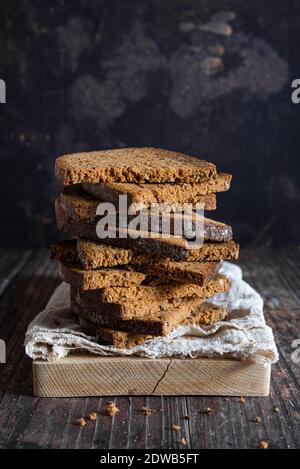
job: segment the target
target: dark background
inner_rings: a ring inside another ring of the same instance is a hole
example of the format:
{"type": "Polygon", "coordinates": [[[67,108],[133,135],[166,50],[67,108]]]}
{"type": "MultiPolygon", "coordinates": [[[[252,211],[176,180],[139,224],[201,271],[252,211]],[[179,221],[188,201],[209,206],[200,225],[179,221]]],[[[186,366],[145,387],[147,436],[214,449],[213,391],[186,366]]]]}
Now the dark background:
{"type": "Polygon", "coordinates": [[[277,246],[298,243],[300,231],[299,213],[300,191],[300,137],[299,118],[300,106],[291,103],[291,81],[300,76],[300,2],[295,0],[226,1],[210,0],[50,0],[1,0],[0,31],[0,77],[7,83],[7,104],[0,104],[1,212],[0,246],[46,246],[60,236],[55,227],[53,201],[58,189],[54,176],[54,161],[57,156],[68,152],[126,146],[157,146],[197,155],[215,162],[219,168],[234,175],[232,190],[219,196],[219,208],[215,217],[233,224],[235,236],[244,246],[266,244],[277,246]],[[230,17],[219,13],[225,10],[236,13],[230,17]]]}

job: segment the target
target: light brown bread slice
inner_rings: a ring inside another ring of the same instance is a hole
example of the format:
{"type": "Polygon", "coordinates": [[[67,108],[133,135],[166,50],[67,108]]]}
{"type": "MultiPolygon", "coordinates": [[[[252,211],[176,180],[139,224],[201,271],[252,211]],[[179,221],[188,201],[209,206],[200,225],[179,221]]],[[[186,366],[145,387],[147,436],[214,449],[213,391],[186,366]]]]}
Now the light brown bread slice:
{"type": "Polygon", "coordinates": [[[127,195],[129,205],[133,204],[136,209],[147,207],[151,204],[171,204],[175,203],[180,204],[188,203],[195,204],[204,202],[203,196],[215,193],[229,190],[232,177],[230,174],[218,173],[215,177],[211,178],[206,181],[188,184],[189,183],[177,184],[173,183],[157,184],[152,184],[116,183],[115,182],[109,183],[91,184],[87,183],[82,185],[83,189],[88,193],[103,201],[111,202],[115,205],[119,205],[119,195],[127,195]]]}
{"type": "MultiPolygon", "coordinates": [[[[96,314],[99,310],[102,314],[106,314],[111,317],[118,318],[122,320],[134,319],[146,316],[154,316],[162,311],[166,311],[185,304],[190,297],[194,296],[203,300],[208,298],[214,294],[224,291],[225,284],[228,288],[228,284],[223,277],[214,282],[208,287],[203,287],[198,295],[193,295],[193,285],[185,284],[180,292],[180,287],[164,286],[150,287],[152,286],[140,286],[140,295],[137,297],[133,295],[129,298],[130,293],[124,298],[116,302],[102,302],[102,290],[94,290],[88,291],[76,290],[76,302],[82,307],[96,314]],[[157,289],[161,292],[156,294],[157,289]]],[[[133,288],[122,289],[130,292],[133,288]]]]}
{"type": "MultiPolygon", "coordinates": [[[[189,282],[196,285],[203,286],[207,284],[209,280],[216,275],[221,265],[221,261],[211,262],[178,262],[167,259],[162,259],[156,258],[156,260],[150,258],[146,259],[144,255],[140,256],[137,254],[133,258],[133,262],[125,267],[117,269],[104,267],[92,270],[85,270],[77,265],[70,266],[68,263],[66,267],[72,267],[67,277],[65,273],[64,277],[65,281],[72,284],[76,272],[76,278],[83,285],[82,290],[89,290],[103,287],[104,278],[109,271],[109,278],[106,279],[107,283],[110,277],[115,282],[113,272],[122,271],[124,276],[126,271],[132,272],[136,275],[140,272],[144,273],[144,278],[140,281],[145,281],[146,277],[156,277],[158,276],[162,279],[170,279],[185,282],[189,282]],[[143,260],[139,263],[139,257],[143,260]],[[70,281],[66,280],[68,277],[70,281]]],[[[63,249],[52,248],[52,257],[57,255],[56,259],[63,262],[68,261],[70,247],[67,251],[67,259],[64,258],[63,249]]],[[[108,283],[104,286],[121,286],[120,284],[108,283]]],[[[142,283],[135,280],[131,283],[142,283]]],[[[118,276],[118,283],[120,281],[118,276]]],[[[105,251],[102,253],[105,255],[105,251]]]]}
{"type": "Polygon", "coordinates": [[[125,265],[132,264],[134,259],[139,259],[140,262],[146,263],[149,258],[146,254],[137,253],[132,250],[98,243],[84,239],[77,239],[77,253],[79,261],[85,269],[96,269],[102,267],[112,267],[120,265],[125,265]]]}
{"type": "Polygon", "coordinates": [[[59,262],[59,272],[62,279],[63,280],[80,290],[91,290],[110,286],[129,287],[133,284],[140,284],[146,280],[146,275],[142,273],[137,272],[127,269],[115,269],[105,268],[94,270],[85,270],[76,264],[59,262]]]}
{"type": "Polygon", "coordinates": [[[197,182],[209,179],[216,175],[216,169],[214,164],[176,152],[155,148],[122,148],[118,149],[80,153],[65,155],[56,159],[56,175],[59,180],[64,186],[81,183],[118,182],[134,182],[138,183],[149,182],[197,182]]]}
{"type": "MultiPolygon", "coordinates": [[[[204,243],[202,246],[191,249],[186,239],[180,236],[176,236],[166,237],[161,234],[130,230],[128,232],[130,236],[126,238],[121,237],[118,230],[116,239],[112,237],[100,239],[102,243],[133,250],[153,256],[157,256],[168,257],[178,261],[184,260],[186,261],[203,259],[208,260],[233,259],[238,257],[239,249],[239,245],[233,241],[222,243],[204,243]]],[[[55,206],[57,223],[59,229],[76,237],[85,238],[91,240],[100,240],[97,236],[95,225],[91,223],[78,222],[67,215],[61,206],[60,201],[56,200],[55,206]]]]}
{"type": "MultiPolygon", "coordinates": [[[[60,205],[68,216],[76,220],[83,221],[91,219],[93,220],[97,218],[97,208],[101,201],[83,191],[80,187],[75,185],[75,186],[66,187],[60,196],[60,205]]],[[[216,194],[207,194],[209,195],[199,196],[198,202],[202,204],[203,210],[216,210],[216,194]]],[[[119,206],[119,201],[117,200],[115,205],[117,211],[119,206]]],[[[128,221],[135,217],[133,216],[128,216],[128,221]]],[[[174,198],[173,202],[178,204],[174,198]]],[[[138,207],[134,210],[139,211],[138,207]]],[[[128,202],[128,209],[130,205],[128,202]]],[[[150,212],[144,212],[148,214],[150,212]]]]}
{"type": "Polygon", "coordinates": [[[213,278],[203,287],[189,283],[177,282],[175,281],[165,285],[157,285],[156,287],[149,285],[133,285],[129,288],[113,287],[108,287],[93,291],[98,299],[99,302],[106,303],[114,303],[135,302],[139,301],[144,302],[161,301],[165,299],[187,297],[192,296],[196,296],[200,298],[208,298],[218,293],[228,291],[230,284],[229,279],[222,275],[218,274],[213,278]]]}
{"type": "Polygon", "coordinates": [[[173,331],[176,327],[191,324],[202,326],[209,325],[222,320],[227,316],[227,311],[225,307],[219,307],[205,302],[198,298],[189,298],[181,305],[154,315],[148,315],[136,319],[126,320],[115,319],[109,315],[103,313],[99,310],[96,314],[88,309],[83,307],[77,302],[73,291],[71,291],[71,307],[74,313],[88,321],[98,326],[102,326],[121,331],[128,332],[132,334],[140,334],[164,336],[173,331]]]}

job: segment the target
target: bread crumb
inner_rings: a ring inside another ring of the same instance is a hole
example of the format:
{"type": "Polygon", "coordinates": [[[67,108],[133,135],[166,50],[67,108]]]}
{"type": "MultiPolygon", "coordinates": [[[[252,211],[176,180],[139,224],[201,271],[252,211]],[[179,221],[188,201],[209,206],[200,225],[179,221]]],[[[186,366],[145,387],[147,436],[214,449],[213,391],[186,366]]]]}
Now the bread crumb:
{"type": "Polygon", "coordinates": [[[260,449],[268,449],[269,445],[270,444],[266,441],[261,441],[260,444],[260,449]]]}
{"type": "Polygon", "coordinates": [[[213,411],[211,408],[207,407],[203,413],[207,415],[211,415],[213,411]]]}
{"type": "Polygon", "coordinates": [[[93,411],[95,412],[91,412],[89,416],[89,418],[92,422],[93,421],[97,420],[97,412],[93,411]]]}
{"type": "Polygon", "coordinates": [[[229,402],[230,398],[229,400],[229,397],[226,397],[225,400],[227,402],[229,402]]]}
{"type": "Polygon", "coordinates": [[[76,425],[81,426],[79,427],[84,427],[86,425],[86,421],[85,419],[81,417],[81,418],[76,420],[76,425]]]}
{"type": "Polygon", "coordinates": [[[184,415],[182,418],[182,419],[187,420],[191,420],[192,418],[192,416],[188,415],[184,415]]]}
{"type": "Polygon", "coordinates": [[[261,417],[257,416],[255,419],[256,424],[260,424],[261,422],[261,417]]]}
{"type": "Polygon", "coordinates": [[[152,415],[155,411],[156,413],[156,411],[147,407],[142,407],[140,411],[143,415],[147,416],[152,415]]]}
{"type": "Polygon", "coordinates": [[[240,403],[245,404],[246,400],[244,397],[240,397],[240,403]]]}
{"type": "Polygon", "coordinates": [[[183,446],[187,445],[187,442],[185,438],[183,436],[181,439],[181,443],[183,446]]]}
{"type": "Polygon", "coordinates": [[[273,410],[275,411],[273,412],[279,413],[279,409],[280,410],[278,406],[275,406],[273,410]]]}
{"type": "Polygon", "coordinates": [[[119,410],[115,404],[114,402],[108,402],[106,410],[107,414],[107,415],[111,416],[111,417],[115,415],[119,410]]]}
{"type": "Polygon", "coordinates": [[[172,430],[177,432],[181,430],[181,426],[177,424],[173,424],[172,426],[172,430]]]}

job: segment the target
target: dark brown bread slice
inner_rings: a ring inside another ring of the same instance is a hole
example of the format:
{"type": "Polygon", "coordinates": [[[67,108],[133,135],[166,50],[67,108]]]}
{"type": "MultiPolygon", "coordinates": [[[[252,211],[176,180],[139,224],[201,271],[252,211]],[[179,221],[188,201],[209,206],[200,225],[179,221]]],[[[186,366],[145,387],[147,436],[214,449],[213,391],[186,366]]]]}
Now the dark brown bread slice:
{"type": "MultiPolygon", "coordinates": [[[[108,283],[109,279],[115,281],[113,273],[120,270],[125,276],[124,272],[131,272],[137,276],[139,272],[145,273],[144,277],[141,281],[146,281],[146,276],[157,277],[158,275],[163,279],[170,279],[185,282],[189,282],[196,285],[202,286],[206,285],[208,281],[216,275],[221,265],[221,261],[211,262],[177,262],[166,259],[152,258],[146,258],[140,255],[141,261],[138,254],[133,259],[132,264],[126,264],[127,268],[118,269],[101,267],[98,269],[86,270],[79,266],[66,264],[70,271],[68,275],[64,274],[64,279],[70,279],[70,281],[64,280],[73,285],[72,281],[78,281],[83,285],[82,289],[87,290],[103,288],[104,277],[108,271],[110,273],[105,286],[121,286],[120,284],[108,283]]],[[[56,252],[58,256],[56,259],[65,263],[65,259],[62,249],[52,249],[52,253],[56,252]]],[[[131,282],[136,284],[141,283],[135,280],[131,282]]],[[[118,282],[121,281],[118,275],[118,282]]],[[[105,257],[105,249],[103,254],[105,257]]],[[[68,247],[67,253],[70,249],[68,247]]]]}
{"type": "MultiPolygon", "coordinates": [[[[97,239],[96,230],[96,224],[100,217],[96,216],[96,212],[99,200],[97,201],[90,196],[85,194],[76,186],[72,186],[65,189],[64,193],[60,195],[59,203],[66,216],[79,223],[84,223],[82,230],[87,229],[85,225],[88,224],[89,233],[93,229],[92,238],[97,239]]],[[[179,221],[183,234],[186,232],[189,238],[191,233],[195,233],[197,219],[199,222],[198,229],[203,229],[204,233],[204,241],[226,242],[232,239],[232,228],[228,225],[202,216],[195,211],[190,214],[170,213],[170,223],[168,229],[171,235],[175,233],[175,226],[179,221]]],[[[156,217],[150,218],[150,211],[144,211],[148,225],[148,229],[157,232],[164,232],[162,224],[163,218],[161,213],[156,217]]],[[[206,209],[215,209],[215,197],[210,201],[211,196],[205,196],[207,200],[206,209]]],[[[127,224],[136,216],[127,216],[127,224]]],[[[116,222],[120,219],[118,212],[116,222]]]]}
{"type": "MultiPolygon", "coordinates": [[[[96,235],[96,224],[100,217],[95,215],[99,201],[86,194],[83,194],[82,190],[76,186],[72,186],[65,189],[60,196],[60,205],[67,217],[89,225],[90,230],[93,225],[94,231],[94,238],[96,235]]],[[[182,229],[183,235],[186,231],[188,236],[191,231],[195,232],[196,228],[196,220],[204,224],[199,226],[201,230],[203,225],[204,235],[204,240],[209,241],[216,241],[225,242],[232,239],[232,228],[228,225],[202,216],[194,211],[190,214],[170,213],[170,234],[175,234],[175,223],[181,221],[180,226],[183,227],[185,226],[187,231],[182,229]]],[[[157,232],[163,232],[162,222],[163,218],[161,212],[158,217],[153,217],[151,221],[150,211],[144,211],[148,225],[148,229],[157,232]]],[[[215,209],[215,195],[204,196],[203,202],[205,210],[215,209]]],[[[138,215],[127,216],[127,223],[128,223],[138,215]]],[[[117,222],[119,219],[119,213],[117,213],[117,222]]]]}
{"type": "Polygon", "coordinates": [[[188,297],[191,296],[196,296],[200,298],[208,298],[218,293],[228,291],[230,284],[229,279],[222,275],[218,274],[213,278],[203,287],[189,283],[177,282],[175,281],[168,284],[155,286],[149,285],[133,285],[129,288],[113,287],[108,287],[92,291],[97,295],[98,301],[104,303],[119,303],[143,301],[141,302],[163,301],[164,299],[188,297]]]}
{"type": "Polygon", "coordinates": [[[159,258],[155,256],[149,256],[145,254],[138,253],[130,249],[119,248],[114,246],[110,246],[83,239],[79,239],[77,243],[77,251],[79,260],[85,269],[93,269],[105,266],[127,265],[128,264],[142,266],[145,264],[145,267],[152,263],[156,265],[160,268],[165,267],[165,269],[170,269],[173,273],[178,272],[179,277],[175,278],[181,280],[181,274],[186,268],[190,271],[197,268],[196,262],[201,262],[205,261],[217,262],[221,259],[236,259],[238,252],[238,246],[236,242],[220,243],[204,243],[202,250],[198,252],[199,261],[193,262],[194,266],[189,261],[183,262],[173,261],[167,258],[159,258]]]}
{"type": "Polygon", "coordinates": [[[126,332],[116,330],[105,327],[96,326],[88,321],[87,321],[82,318],[78,317],[80,325],[83,331],[88,335],[96,337],[99,344],[111,346],[122,349],[127,348],[131,348],[135,346],[144,344],[148,340],[152,339],[154,335],[136,334],[130,334],[126,332]]]}
{"type": "MultiPolygon", "coordinates": [[[[63,209],[68,216],[76,220],[83,221],[91,219],[94,220],[97,218],[97,208],[99,204],[103,202],[82,190],[80,186],[75,185],[75,186],[66,187],[60,196],[60,203],[63,209]]],[[[216,194],[207,194],[209,195],[199,196],[197,203],[202,204],[202,209],[207,211],[208,210],[216,210],[216,194]]],[[[179,207],[181,203],[174,199],[173,202],[174,206],[179,207]]],[[[142,208],[149,208],[145,206],[143,207],[133,207],[137,213],[142,208]]],[[[115,204],[116,210],[120,209],[118,199],[115,204]]],[[[128,221],[135,217],[132,216],[128,217],[128,221]]],[[[126,205],[130,208],[130,202],[126,205]]],[[[185,209],[182,205],[181,210],[185,209]]],[[[156,209],[158,204],[155,204],[156,209]]]]}
{"type": "MultiPolygon", "coordinates": [[[[142,289],[152,289],[154,292],[160,288],[160,295],[153,294],[150,298],[145,295],[141,295],[137,298],[132,296],[129,301],[126,298],[118,302],[102,302],[101,298],[102,294],[101,290],[95,290],[87,291],[77,290],[75,294],[77,304],[96,314],[99,310],[101,314],[107,314],[109,317],[122,320],[135,319],[141,317],[155,317],[162,311],[166,311],[175,307],[179,307],[188,302],[192,295],[203,300],[208,298],[214,294],[223,291],[225,284],[228,286],[224,279],[217,279],[220,281],[213,281],[214,285],[208,288],[204,287],[199,295],[194,295],[189,292],[190,284],[185,284],[185,288],[183,288],[182,293],[188,293],[183,296],[176,296],[176,289],[167,285],[162,287],[141,286],[142,289]],[[164,295],[164,289],[167,293],[164,295]]],[[[131,287],[126,290],[131,290],[131,287]]]]}
{"type": "Polygon", "coordinates": [[[143,206],[149,207],[150,204],[171,204],[175,203],[180,204],[189,203],[194,204],[203,202],[203,197],[217,192],[221,192],[229,190],[232,177],[230,174],[218,173],[216,176],[200,183],[182,184],[167,183],[163,184],[150,184],[118,183],[83,184],[83,189],[91,195],[96,197],[101,200],[110,202],[115,205],[119,205],[119,195],[127,195],[128,199],[128,204],[133,204],[138,209],[143,206]]]}
{"type": "MultiPolygon", "coordinates": [[[[206,260],[237,259],[239,251],[239,245],[233,241],[222,243],[205,243],[201,246],[191,248],[187,240],[179,236],[165,237],[158,233],[141,232],[132,230],[127,231],[131,235],[126,238],[120,237],[120,229],[116,238],[112,237],[101,239],[102,243],[133,250],[155,256],[167,257],[179,261],[184,260],[184,261],[205,259],[206,260]]],[[[59,229],[74,236],[99,241],[94,224],[79,222],[67,216],[61,205],[59,200],[56,200],[55,206],[57,223],[59,229]]]]}
{"type": "MultiPolygon", "coordinates": [[[[184,259],[186,252],[186,242],[181,237],[163,238],[155,233],[155,237],[149,238],[139,238],[129,237],[125,238],[119,237],[114,238],[112,237],[101,239],[101,242],[107,244],[121,247],[134,249],[141,252],[147,252],[153,255],[167,257],[172,257],[178,260],[184,259]]],[[[80,237],[92,240],[99,240],[96,231],[96,225],[92,223],[86,223],[80,222],[68,216],[62,207],[59,198],[55,202],[55,210],[58,229],[64,232],[71,234],[76,237],[80,237]]],[[[138,236],[144,236],[144,233],[140,232],[138,236]]]]}
{"type": "Polygon", "coordinates": [[[77,242],[76,238],[71,240],[62,241],[54,243],[50,246],[50,259],[59,260],[68,263],[74,264],[78,262],[77,246],[77,242]]]}
{"type": "Polygon", "coordinates": [[[94,270],[84,270],[79,265],[61,262],[59,262],[59,272],[62,279],[63,280],[80,290],[91,290],[110,286],[129,287],[133,284],[139,284],[146,280],[146,275],[142,273],[137,272],[127,269],[120,269],[105,268],[94,270]]]}
{"type": "Polygon", "coordinates": [[[116,319],[108,314],[104,313],[100,310],[96,313],[84,307],[78,303],[74,289],[71,289],[71,307],[73,312],[79,316],[97,325],[135,334],[157,335],[162,336],[166,335],[173,330],[179,325],[194,324],[202,326],[211,324],[215,322],[223,320],[227,314],[226,308],[219,307],[212,305],[207,308],[207,303],[203,303],[203,300],[198,298],[188,298],[182,305],[166,310],[154,315],[148,315],[136,319],[126,320],[116,319]]]}
{"type": "MultiPolygon", "coordinates": [[[[78,316],[81,327],[86,334],[96,337],[99,344],[104,345],[109,345],[118,348],[131,348],[135,346],[144,344],[148,340],[149,340],[156,336],[151,335],[130,333],[105,327],[98,326],[79,316],[78,316]]],[[[178,326],[182,326],[190,324],[195,324],[201,327],[210,325],[216,322],[221,321],[226,318],[227,313],[224,308],[215,306],[209,303],[204,303],[188,317],[178,324],[178,326]]]]}
{"type": "Polygon", "coordinates": [[[216,175],[216,170],[215,165],[194,157],[190,157],[180,153],[156,148],[122,148],[118,149],[80,153],[65,155],[56,159],[56,175],[59,180],[64,186],[81,183],[118,182],[134,182],[139,183],[148,182],[197,182],[209,179],[216,175]]]}

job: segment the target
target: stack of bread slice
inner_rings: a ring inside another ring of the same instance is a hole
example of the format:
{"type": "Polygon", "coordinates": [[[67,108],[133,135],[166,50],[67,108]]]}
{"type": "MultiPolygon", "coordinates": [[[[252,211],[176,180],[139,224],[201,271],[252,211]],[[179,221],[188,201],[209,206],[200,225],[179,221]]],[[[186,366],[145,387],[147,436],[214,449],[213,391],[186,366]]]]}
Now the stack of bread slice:
{"type": "MultiPolygon", "coordinates": [[[[71,307],[78,317],[83,330],[89,335],[96,337],[99,343],[119,348],[126,348],[141,344],[157,336],[165,336],[179,327],[192,324],[202,327],[225,319],[227,312],[225,307],[216,306],[209,302],[209,298],[218,293],[228,291],[230,284],[226,277],[218,273],[224,259],[237,259],[240,247],[232,238],[232,230],[230,226],[202,216],[202,238],[205,242],[195,246],[189,244],[184,234],[178,235],[175,229],[176,213],[171,212],[168,237],[164,231],[161,215],[142,230],[134,229],[134,237],[130,229],[118,225],[113,236],[99,237],[97,226],[103,215],[98,204],[110,204],[116,209],[116,220],[121,219],[120,196],[124,197],[137,214],[147,211],[159,204],[165,206],[189,204],[195,209],[200,204],[207,212],[216,209],[216,193],[230,189],[231,175],[218,173],[214,164],[178,153],[154,148],[123,148],[114,150],[66,155],[56,159],[56,174],[63,188],[55,204],[58,229],[69,234],[72,239],[54,244],[51,248],[51,258],[58,260],[60,273],[63,280],[71,285],[71,307]]],[[[193,229],[198,212],[188,214],[187,226],[193,229]]],[[[126,224],[134,218],[126,212],[126,224]]]]}

